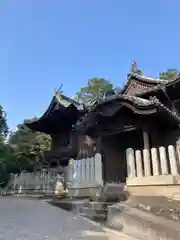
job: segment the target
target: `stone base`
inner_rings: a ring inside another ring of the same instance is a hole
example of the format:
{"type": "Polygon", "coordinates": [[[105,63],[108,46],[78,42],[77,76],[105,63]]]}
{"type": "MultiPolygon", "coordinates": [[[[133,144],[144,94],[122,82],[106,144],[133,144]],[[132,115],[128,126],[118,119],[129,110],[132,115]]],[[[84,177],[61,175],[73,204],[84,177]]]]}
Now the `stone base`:
{"type": "Polygon", "coordinates": [[[85,198],[87,197],[91,199],[96,199],[99,195],[100,197],[100,191],[101,191],[100,187],[88,187],[86,188],[80,188],[72,189],[68,189],[68,197],[73,198],[85,198]]]}
{"type": "Polygon", "coordinates": [[[80,210],[79,209],[83,207],[85,204],[89,202],[89,199],[81,199],[83,200],[77,199],[63,199],[65,200],[55,201],[53,200],[48,203],[52,203],[51,204],[66,210],[71,211],[75,213],[79,213],[80,210]]]}
{"type": "Polygon", "coordinates": [[[166,175],[161,175],[157,176],[154,176],[138,177],[131,179],[127,179],[126,185],[129,186],[147,186],[152,185],[150,186],[165,185],[170,185],[179,184],[180,186],[180,176],[166,175]]]}
{"type": "Polygon", "coordinates": [[[88,197],[92,199],[95,199],[100,196],[100,191],[101,193],[102,186],[97,183],[92,183],[86,184],[88,183],[82,184],[78,184],[78,183],[76,184],[72,184],[74,185],[69,184],[68,187],[68,197],[73,198],[84,198],[88,197]]]}
{"type": "Polygon", "coordinates": [[[162,196],[175,200],[180,200],[180,184],[175,184],[167,185],[163,184],[165,185],[158,185],[138,186],[133,185],[131,186],[126,186],[126,191],[128,191],[129,195],[134,196],[162,196]]]}
{"type": "Polygon", "coordinates": [[[144,211],[152,213],[156,215],[157,216],[161,216],[168,219],[179,222],[180,225],[180,201],[169,199],[165,197],[161,196],[131,196],[131,201],[130,203],[131,207],[134,207],[144,211]]]}
{"type": "Polygon", "coordinates": [[[21,195],[25,195],[23,194],[30,195],[34,195],[32,194],[37,195],[35,194],[44,195],[53,195],[55,194],[54,190],[52,190],[50,189],[45,191],[36,189],[14,189],[12,190],[8,190],[6,193],[6,194],[11,195],[19,195],[17,194],[21,195]]]}
{"type": "Polygon", "coordinates": [[[107,222],[108,226],[116,229],[121,230],[125,233],[143,240],[145,239],[148,240],[160,240],[158,239],[165,240],[175,240],[180,239],[180,224],[171,220],[168,220],[162,217],[158,217],[153,215],[154,214],[147,213],[135,208],[130,207],[128,203],[128,202],[124,204],[119,203],[113,206],[109,207],[108,211],[108,215],[107,222]]]}
{"type": "Polygon", "coordinates": [[[124,201],[127,199],[126,196],[124,189],[125,184],[121,183],[106,183],[104,187],[103,186],[103,191],[101,192],[101,196],[102,200],[107,201],[115,202],[124,201]]]}

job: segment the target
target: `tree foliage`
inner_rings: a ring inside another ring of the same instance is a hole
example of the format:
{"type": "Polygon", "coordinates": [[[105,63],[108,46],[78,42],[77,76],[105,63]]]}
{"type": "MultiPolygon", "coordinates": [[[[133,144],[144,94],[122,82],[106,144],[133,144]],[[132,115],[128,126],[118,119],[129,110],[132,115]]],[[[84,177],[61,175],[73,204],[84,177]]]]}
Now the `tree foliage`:
{"type": "Polygon", "coordinates": [[[42,168],[44,157],[43,152],[50,149],[51,143],[51,138],[49,135],[42,133],[36,133],[32,131],[23,123],[23,124],[18,125],[17,130],[9,135],[8,141],[6,143],[2,141],[0,145],[0,184],[5,185],[8,180],[9,173],[17,173],[23,170],[32,171],[38,168],[42,168]]]}
{"type": "Polygon", "coordinates": [[[88,105],[94,101],[103,97],[105,93],[113,89],[113,84],[112,84],[107,80],[106,80],[103,78],[98,78],[94,77],[94,78],[88,80],[87,86],[81,88],[79,92],[77,94],[76,99],[81,102],[85,104],[86,105],[88,105]]]}
{"type": "Polygon", "coordinates": [[[0,107],[0,186],[4,184],[7,181],[8,177],[6,163],[5,164],[6,160],[7,149],[6,145],[5,140],[8,134],[8,127],[7,123],[6,114],[1,104],[0,107]]]}
{"type": "Polygon", "coordinates": [[[160,79],[168,80],[172,80],[175,79],[178,73],[178,70],[176,69],[168,69],[167,71],[163,72],[161,72],[159,73],[160,79]]]}
{"type": "Polygon", "coordinates": [[[42,167],[43,156],[43,152],[49,150],[51,145],[51,138],[49,135],[42,133],[38,133],[31,131],[24,123],[19,125],[17,131],[10,136],[9,139],[9,146],[12,152],[14,157],[19,164],[19,167],[24,170],[32,170],[37,167],[42,167]]]}
{"type": "Polygon", "coordinates": [[[2,106],[0,104],[0,136],[1,140],[0,141],[1,141],[5,140],[3,139],[6,138],[8,133],[8,129],[6,115],[5,111],[4,111],[2,106]]]}

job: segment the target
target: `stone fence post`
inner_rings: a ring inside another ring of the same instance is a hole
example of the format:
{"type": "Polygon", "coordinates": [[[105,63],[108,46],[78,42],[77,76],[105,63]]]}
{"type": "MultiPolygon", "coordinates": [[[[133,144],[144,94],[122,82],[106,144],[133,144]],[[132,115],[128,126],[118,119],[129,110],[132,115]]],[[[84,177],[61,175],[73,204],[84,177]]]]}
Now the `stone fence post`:
{"type": "Polygon", "coordinates": [[[127,165],[128,179],[134,179],[132,178],[136,177],[135,161],[134,150],[132,148],[128,148],[126,151],[127,165]]]}

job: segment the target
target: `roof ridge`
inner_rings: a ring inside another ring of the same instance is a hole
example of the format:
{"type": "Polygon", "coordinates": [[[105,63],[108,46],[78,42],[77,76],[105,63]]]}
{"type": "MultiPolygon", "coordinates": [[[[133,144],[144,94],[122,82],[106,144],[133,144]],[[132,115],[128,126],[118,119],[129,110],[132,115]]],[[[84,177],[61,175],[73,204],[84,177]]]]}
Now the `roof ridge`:
{"type": "Polygon", "coordinates": [[[85,107],[84,104],[82,104],[79,102],[63,94],[58,91],[55,93],[55,97],[60,104],[61,104],[61,99],[63,99],[67,101],[71,104],[75,105],[76,106],[78,110],[82,110],[86,108],[85,107]]]}
{"type": "Polygon", "coordinates": [[[169,80],[157,78],[152,77],[143,75],[140,75],[136,73],[129,73],[128,76],[131,77],[131,76],[137,78],[138,80],[153,81],[161,83],[165,83],[169,82],[169,80]]]}

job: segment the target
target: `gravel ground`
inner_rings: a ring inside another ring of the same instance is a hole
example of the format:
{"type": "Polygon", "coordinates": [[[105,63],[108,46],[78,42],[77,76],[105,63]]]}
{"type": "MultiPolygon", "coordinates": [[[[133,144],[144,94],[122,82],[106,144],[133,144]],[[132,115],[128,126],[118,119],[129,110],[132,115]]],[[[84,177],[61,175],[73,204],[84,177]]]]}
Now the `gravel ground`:
{"type": "Polygon", "coordinates": [[[0,197],[0,240],[81,240],[85,239],[90,240],[135,240],[135,238],[126,235],[103,227],[95,223],[77,216],[70,212],[65,211],[59,208],[53,206],[44,201],[40,200],[27,199],[19,197],[0,197]]]}

